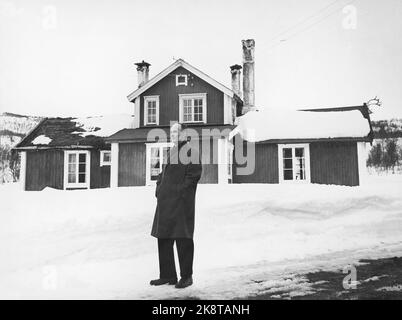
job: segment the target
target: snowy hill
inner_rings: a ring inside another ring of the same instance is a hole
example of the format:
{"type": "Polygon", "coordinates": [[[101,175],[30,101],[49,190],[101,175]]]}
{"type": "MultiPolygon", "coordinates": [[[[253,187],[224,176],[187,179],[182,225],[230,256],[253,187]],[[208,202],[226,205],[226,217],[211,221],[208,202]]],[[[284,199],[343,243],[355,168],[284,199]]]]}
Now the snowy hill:
{"type": "Polygon", "coordinates": [[[10,167],[11,155],[11,148],[17,144],[31,129],[35,127],[37,123],[41,120],[41,117],[33,116],[28,116],[16,114],[6,112],[1,114],[0,115],[0,184],[6,182],[10,182],[15,180],[15,175],[10,167]]]}
{"type": "Polygon", "coordinates": [[[0,219],[0,298],[95,298],[104,299],[183,298],[222,299],[248,296],[256,293],[280,291],[284,286],[295,295],[307,294],[311,289],[307,284],[302,286],[296,275],[302,270],[312,271],[327,268],[341,269],[361,258],[402,256],[402,193],[402,175],[372,177],[369,185],[362,187],[351,187],[316,185],[277,185],[261,184],[199,185],[196,202],[194,285],[183,290],[176,290],[173,286],[151,287],[148,281],[158,276],[157,240],[149,235],[156,204],[153,187],[130,187],[111,189],[80,190],[69,192],[47,189],[41,192],[22,192],[15,183],[0,186],[0,194],[9,200],[3,204],[0,219]]]}
{"type": "Polygon", "coordinates": [[[35,116],[29,116],[21,115],[5,112],[0,115],[0,145],[4,147],[11,147],[18,143],[22,137],[34,127],[42,118],[35,116]]]}

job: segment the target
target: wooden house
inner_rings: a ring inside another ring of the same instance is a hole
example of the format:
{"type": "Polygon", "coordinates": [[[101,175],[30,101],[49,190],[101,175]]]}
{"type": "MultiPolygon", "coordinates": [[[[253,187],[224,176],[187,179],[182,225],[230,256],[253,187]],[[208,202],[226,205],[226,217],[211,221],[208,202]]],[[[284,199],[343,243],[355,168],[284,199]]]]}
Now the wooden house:
{"type": "Polygon", "coordinates": [[[18,143],[13,149],[19,152],[21,161],[20,174],[20,182],[23,189],[35,191],[48,187],[67,190],[74,189],[104,188],[110,186],[110,145],[105,143],[105,137],[122,127],[128,127],[132,121],[132,117],[128,115],[114,115],[112,116],[104,116],[81,118],[45,118],[18,143]]]}
{"type": "Polygon", "coordinates": [[[111,186],[136,186],[154,184],[165,159],[166,151],[171,145],[169,134],[170,125],[176,121],[188,125],[187,134],[188,138],[193,147],[197,148],[202,161],[203,169],[200,183],[226,183],[231,181],[231,175],[227,165],[223,165],[223,158],[228,158],[233,150],[228,138],[229,134],[234,129],[234,121],[242,106],[242,101],[236,93],[183,60],[179,59],[150,80],[148,77],[150,64],[143,61],[137,64],[139,87],[127,97],[133,103],[135,123],[132,128],[127,128],[117,132],[106,139],[111,145],[112,156],[111,173],[111,186]]]}
{"type": "Polygon", "coordinates": [[[133,110],[130,115],[122,116],[111,121],[101,117],[90,117],[85,120],[70,118],[46,118],[15,147],[21,154],[21,185],[27,190],[40,190],[47,186],[59,189],[71,189],[153,185],[166,159],[166,152],[172,145],[170,138],[170,126],[176,122],[185,123],[189,144],[198,149],[203,167],[200,183],[314,183],[356,186],[361,184],[365,174],[366,144],[372,142],[372,133],[369,110],[366,106],[308,109],[297,111],[257,108],[255,104],[254,81],[254,40],[243,40],[243,66],[236,64],[230,67],[232,80],[230,89],[180,58],[149,80],[150,64],[144,61],[137,63],[138,87],[127,96],[133,110]]]}

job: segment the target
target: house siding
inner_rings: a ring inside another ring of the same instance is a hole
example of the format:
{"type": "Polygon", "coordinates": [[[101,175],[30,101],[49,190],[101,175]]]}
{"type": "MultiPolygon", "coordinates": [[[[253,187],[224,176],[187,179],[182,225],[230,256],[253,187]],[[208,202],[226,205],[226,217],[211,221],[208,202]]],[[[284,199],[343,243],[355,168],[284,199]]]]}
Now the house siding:
{"type": "Polygon", "coordinates": [[[202,174],[199,183],[203,184],[214,183],[218,183],[218,161],[217,157],[218,151],[217,152],[218,145],[217,140],[210,139],[209,146],[209,153],[203,150],[203,144],[199,141],[197,141],[199,148],[199,152],[201,160],[202,166],[202,174]]]}
{"type": "MultiPolygon", "coordinates": [[[[310,166],[311,182],[321,184],[330,184],[351,186],[355,186],[359,185],[358,161],[357,146],[356,142],[329,142],[314,142],[310,143],[310,166]]],[[[233,175],[233,183],[279,183],[278,148],[278,144],[274,143],[255,143],[255,169],[253,173],[249,175],[241,175],[237,174],[237,169],[245,166],[237,164],[235,155],[234,154],[233,175]]],[[[243,150],[246,150],[245,143],[243,141],[243,150]]]]}
{"type": "MultiPolygon", "coordinates": [[[[233,158],[233,183],[279,183],[278,162],[278,148],[277,144],[262,143],[258,145],[258,143],[254,145],[255,147],[255,167],[253,172],[249,175],[241,175],[237,173],[238,169],[246,166],[238,163],[235,156],[236,150],[234,151],[233,158]]],[[[247,153],[246,142],[243,141],[243,153],[245,157],[247,153]]],[[[240,139],[238,136],[234,139],[240,139]]],[[[235,146],[236,149],[236,143],[235,146]]]]}
{"type": "MultiPolygon", "coordinates": [[[[142,186],[146,185],[146,143],[119,143],[118,186],[142,186]]],[[[210,142],[210,156],[208,161],[207,153],[202,153],[202,144],[200,144],[200,150],[202,165],[202,174],[199,183],[218,183],[218,168],[217,161],[212,158],[216,155],[216,151],[212,152],[214,145],[212,139],[210,142]]],[[[217,148],[217,142],[214,147],[217,148]]]]}
{"type": "Polygon", "coordinates": [[[42,190],[46,187],[49,187],[57,189],[63,189],[64,161],[64,154],[62,150],[39,150],[35,151],[27,151],[26,168],[26,190],[31,191],[38,191],[42,190]]]}
{"type": "Polygon", "coordinates": [[[209,84],[182,67],[179,67],[167,76],[154,85],[139,96],[140,102],[140,127],[144,127],[144,96],[150,96],[159,95],[159,125],[170,125],[170,121],[179,121],[179,94],[203,93],[207,93],[207,123],[212,124],[224,124],[224,93],[209,84]],[[176,86],[176,74],[188,74],[188,82],[187,86],[176,86]]]}
{"type": "Polygon", "coordinates": [[[91,153],[90,172],[90,187],[91,189],[96,188],[105,188],[110,187],[110,167],[109,165],[105,166],[100,166],[100,151],[98,150],[91,150],[90,155],[91,153]]]}
{"type": "Polygon", "coordinates": [[[310,144],[311,183],[329,184],[353,186],[359,185],[358,161],[357,146],[357,142],[316,142],[310,144]]]}
{"type": "MultiPolygon", "coordinates": [[[[60,149],[55,149],[53,150],[45,150],[27,151],[26,169],[26,182],[25,189],[28,191],[39,191],[47,187],[58,189],[64,189],[64,150],[60,149]]],[[[100,167],[100,150],[91,150],[90,153],[91,158],[90,165],[90,189],[110,187],[110,166],[104,166],[100,167]]]]}
{"type": "Polygon", "coordinates": [[[145,185],[146,181],[146,145],[143,143],[120,143],[119,146],[118,179],[118,186],[141,186],[145,185]]]}

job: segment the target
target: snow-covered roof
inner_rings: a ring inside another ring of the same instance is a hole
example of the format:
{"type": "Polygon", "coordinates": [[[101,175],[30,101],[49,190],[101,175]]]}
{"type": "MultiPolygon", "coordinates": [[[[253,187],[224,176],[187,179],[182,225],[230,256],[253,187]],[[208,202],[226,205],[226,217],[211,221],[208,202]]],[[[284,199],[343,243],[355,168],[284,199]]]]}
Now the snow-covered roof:
{"type": "Polygon", "coordinates": [[[32,139],[32,144],[37,145],[47,145],[53,140],[48,137],[44,135],[41,135],[37,136],[33,141],[32,139]]]}
{"type": "Polygon", "coordinates": [[[101,116],[97,116],[77,118],[71,119],[76,123],[78,128],[85,130],[83,131],[73,132],[84,136],[93,135],[101,137],[107,137],[115,133],[120,130],[125,128],[129,128],[131,123],[132,123],[133,117],[129,115],[125,114],[117,114],[115,115],[101,116]]]}
{"type": "Polygon", "coordinates": [[[45,118],[20,142],[16,146],[17,149],[45,147],[92,147],[105,145],[105,138],[123,129],[131,127],[133,116],[126,114],[115,114],[111,115],[98,116],[75,118],[45,118]]]}
{"type": "Polygon", "coordinates": [[[270,108],[259,111],[250,111],[236,119],[236,125],[231,137],[238,133],[245,140],[251,142],[255,142],[271,140],[302,139],[324,139],[347,138],[366,138],[371,131],[369,120],[365,118],[360,110],[356,109],[341,111],[329,111],[321,112],[294,110],[287,110],[270,108]]]}

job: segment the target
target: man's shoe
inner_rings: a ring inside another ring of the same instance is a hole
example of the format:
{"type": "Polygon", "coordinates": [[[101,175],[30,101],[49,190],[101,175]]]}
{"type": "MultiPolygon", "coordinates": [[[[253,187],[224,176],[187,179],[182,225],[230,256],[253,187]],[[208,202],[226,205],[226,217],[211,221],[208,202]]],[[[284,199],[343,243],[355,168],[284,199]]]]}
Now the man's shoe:
{"type": "Polygon", "coordinates": [[[175,285],[175,288],[180,288],[178,289],[185,288],[192,285],[193,284],[193,280],[191,276],[187,278],[181,278],[179,282],[175,285]]]}
{"type": "Polygon", "coordinates": [[[175,285],[177,282],[177,278],[162,278],[158,279],[152,280],[150,282],[150,285],[158,286],[166,284],[173,285],[175,285]]]}

